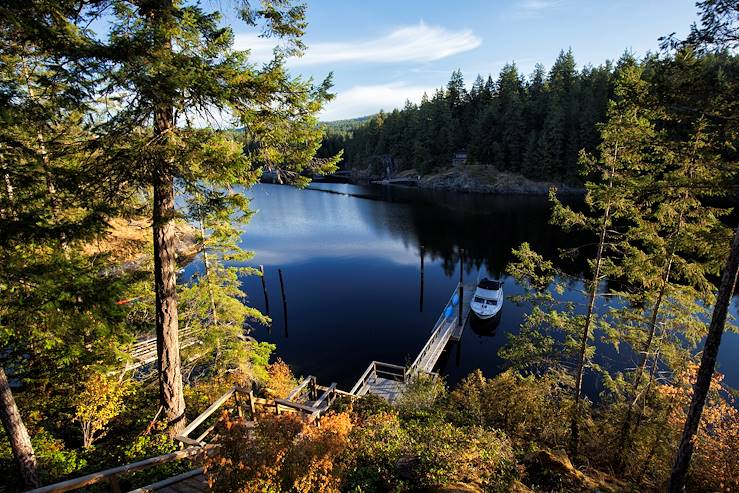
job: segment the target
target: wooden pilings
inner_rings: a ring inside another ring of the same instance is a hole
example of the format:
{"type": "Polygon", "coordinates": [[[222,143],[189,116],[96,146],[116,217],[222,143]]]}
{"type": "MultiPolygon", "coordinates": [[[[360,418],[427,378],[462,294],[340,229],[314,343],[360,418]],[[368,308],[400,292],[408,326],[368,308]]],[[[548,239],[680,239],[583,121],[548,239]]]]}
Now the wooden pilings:
{"type": "Polygon", "coordinates": [[[288,338],[288,316],[287,303],[284,286],[284,282],[282,270],[278,269],[282,299],[283,308],[284,326],[284,330],[285,338],[288,338]]]}
{"type": "Polygon", "coordinates": [[[268,293],[266,285],[265,273],[264,266],[260,264],[259,269],[261,273],[261,282],[263,290],[264,297],[265,303],[265,307],[266,315],[270,317],[270,309],[269,304],[268,293]]]}
{"type": "Polygon", "coordinates": [[[425,247],[422,245],[420,245],[420,290],[419,307],[419,311],[423,313],[424,295],[424,269],[425,251],[425,247]]]}

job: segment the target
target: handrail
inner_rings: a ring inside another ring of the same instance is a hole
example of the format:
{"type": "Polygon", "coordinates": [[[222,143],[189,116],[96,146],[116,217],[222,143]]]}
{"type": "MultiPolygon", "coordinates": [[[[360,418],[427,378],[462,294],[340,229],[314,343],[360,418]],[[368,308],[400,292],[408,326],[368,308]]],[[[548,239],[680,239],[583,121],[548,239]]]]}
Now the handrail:
{"type": "Polygon", "coordinates": [[[328,389],[324,391],[324,393],[314,402],[312,407],[317,408],[322,404],[324,400],[328,397],[335,391],[337,385],[335,382],[330,385],[328,389]]]}
{"type": "Polygon", "coordinates": [[[286,407],[291,408],[308,413],[312,414],[316,409],[311,406],[295,402],[285,399],[278,399],[280,398],[274,400],[278,404],[286,407]]]}
{"type": "Polygon", "coordinates": [[[123,474],[140,471],[148,468],[186,458],[198,456],[205,451],[199,447],[191,447],[171,453],[108,469],[65,481],[49,485],[32,490],[26,493],[61,493],[78,489],[87,486],[101,482],[105,480],[109,481],[114,491],[120,491],[117,477],[123,474]]]}
{"type": "MultiPolygon", "coordinates": [[[[419,364],[438,338],[442,328],[449,332],[454,323],[448,323],[448,318],[444,312],[449,305],[454,306],[453,301],[458,289],[459,289],[460,283],[458,283],[456,288],[450,297],[448,303],[444,305],[445,308],[436,323],[430,336],[413,362],[406,371],[406,376],[409,376],[416,371],[419,364]]],[[[462,306],[463,300],[459,300],[457,310],[463,310],[462,306]]]]}
{"type": "Polygon", "coordinates": [[[313,377],[312,376],[308,376],[296,387],[295,387],[285,399],[290,400],[291,400],[304,388],[308,385],[309,385],[313,377]]]}
{"type": "Polygon", "coordinates": [[[354,386],[350,391],[351,394],[356,395],[359,390],[364,386],[367,380],[369,380],[369,376],[374,372],[375,368],[375,361],[372,361],[354,386]]]}
{"type": "Polygon", "coordinates": [[[178,435],[174,438],[186,442],[185,438],[188,439],[188,435],[193,431],[227,401],[230,397],[236,393],[238,387],[234,386],[212,404],[202,413],[197,417],[178,435]]]}
{"type": "Polygon", "coordinates": [[[201,467],[196,469],[177,475],[131,491],[128,493],[152,493],[169,486],[204,473],[204,468],[201,467]]]}
{"type": "Polygon", "coordinates": [[[350,391],[349,394],[357,396],[366,385],[369,380],[373,377],[377,377],[381,373],[397,377],[405,381],[406,375],[406,367],[398,365],[376,361],[372,361],[354,386],[350,391]],[[381,369],[384,367],[390,369],[388,370],[381,369]],[[393,371],[390,370],[398,370],[401,372],[393,371]]]}
{"type": "Polygon", "coordinates": [[[387,363],[378,361],[374,361],[375,365],[378,366],[378,365],[395,369],[402,371],[405,371],[406,367],[394,364],[387,363]]]}

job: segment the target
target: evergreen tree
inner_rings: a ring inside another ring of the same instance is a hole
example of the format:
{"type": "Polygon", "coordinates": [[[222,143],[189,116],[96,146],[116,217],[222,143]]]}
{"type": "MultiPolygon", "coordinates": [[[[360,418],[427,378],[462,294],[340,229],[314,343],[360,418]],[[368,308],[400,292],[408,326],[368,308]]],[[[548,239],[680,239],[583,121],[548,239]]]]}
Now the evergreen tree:
{"type": "Polygon", "coordinates": [[[161,403],[173,434],[184,427],[184,405],[179,348],[173,220],[176,214],[174,206],[175,178],[186,183],[207,182],[227,186],[237,183],[249,185],[256,180],[258,165],[275,168],[281,176],[301,182],[300,169],[304,164],[313,162],[316,170],[329,170],[333,160],[318,163],[311,161],[320,144],[321,130],[314,115],[328,97],[329,79],[317,87],[287,75],[282,62],[286,53],[300,54],[303,46],[299,39],[305,27],[303,6],[280,2],[267,2],[259,9],[244,8],[241,12],[242,19],[253,26],[263,19],[266,33],[285,39],[285,53],[277,51],[273,62],[257,69],[247,61],[246,52],[232,51],[233,34],[230,28],[219,27],[219,13],[205,13],[201,8],[172,0],[153,0],[139,4],[122,4],[117,9],[108,47],[111,53],[124,54],[104,61],[112,63],[102,78],[111,81],[105,88],[107,95],[126,94],[128,104],[104,123],[105,139],[126,153],[124,160],[110,162],[111,167],[134,170],[142,186],[153,186],[153,221],[157,343],[161,403]],[[227,133],[193,127],[192,118],[208,118],[211,108],[218,108],[238,119],[245,129],[246,151],[227,133]],[[150,132],[140,129],[142,124],[151,123],[150,132]],[[126,135],[126,142],[120,142],[119,135],[126,135]]]}

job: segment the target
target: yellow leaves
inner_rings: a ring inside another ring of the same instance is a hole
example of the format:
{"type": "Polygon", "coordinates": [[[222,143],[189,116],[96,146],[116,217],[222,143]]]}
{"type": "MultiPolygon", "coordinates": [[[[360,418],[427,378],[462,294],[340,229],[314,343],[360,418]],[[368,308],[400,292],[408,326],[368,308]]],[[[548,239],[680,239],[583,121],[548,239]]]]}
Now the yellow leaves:
{"type": "Polygon", "coordinates": [[[278,358],[275,362],[269,365],[267,370],[268,374],[268,381],[266,386],[271,393],[278,398],[285,398],[297,384],[295,377],[289,367],[285,362],[278,358]]]}
{"type": "Polygon", "coordinates": [[[73,400],[75,411],[74,421],[79,423],[82,430],[84,447],[89,447],[98,439],[105,435],[108,423],[120,414],[124,408],[124,399],[129,393],[131,389],[130,381],[123,381],[98,373],[93,373],[82,383],[82,390],[73,400]]]}

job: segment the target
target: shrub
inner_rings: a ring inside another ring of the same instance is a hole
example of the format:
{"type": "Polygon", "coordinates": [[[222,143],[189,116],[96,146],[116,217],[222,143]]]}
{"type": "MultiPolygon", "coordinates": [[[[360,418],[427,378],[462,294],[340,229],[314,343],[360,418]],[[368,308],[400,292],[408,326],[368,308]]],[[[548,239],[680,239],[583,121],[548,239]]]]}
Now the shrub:
{"type": "Polygon", "coordinates": [[[352,427],[349,415],[344,413],[323,416],[320,429],[292,414],[278,416],[264,415],[255,429],[242,419],[232,419],[225,413],[223,417],[223,438],[217,454],[207,460],[205,468],[210,485],[215,491],[232,492],[268,492],[293,491],[301,493],[316,492],[337,492],[342,470],[339,459],[348,446],[347,437],[352,427]]]}
{"type": "Polygon", "coordinates": [[[297,385],[297,381],[290,368],[285,362],[278,358],[275,362],[269,365],[267,369],[268,377],[267,383],[266,385],[268,392],[278,398],[285,398],[297,385]]]}
{"type": "Polygon", "coordinates": [[[413,451],[419,459],[415,479],[418,484],[426,486],[443,485],[458,482],[478,485],[486,491],[508,491],[508,487],[515,476],[515,462],[512,445],[504,433],[475,426],[467,428],[457,427],[450,423],[435,423],[431,426],[413,427],[409,428],[409,435],[413,437],[413,451]]]}
{"type": "MultiPolygon", "coordinates": [[[[343,491],[378,492],[395,491],[401,491],[405,489],[406,481],[398,474],[398,463],[410,452],[409,448],[410,438],[402,426],[397,414],[390,412],[377,412],[365,417],[361,426],[355,427],[349,437],[350,447],[344,458],[346,465],[346,474],[342,488],[343,491]]],[[[360,404],[368,397],[364,397],[356,403],[360,404]]]]}
{"type": "Polygon", "coordinates": [[[565,443],[569,430],[567,426],[571,404],[570,391],[562,384],[564,375],[550,373],[540,377],[532,375],[524,377],[511,369],[491,379],[486,379],[478,369],[462,381],[449,397],[447,408],[451,420],[460,425],[475,425],[501,429],[512,438],[527,441],[538,441],[554,447],[565,443]]]}
{"type": "Polygon", "coordinates": [[[426,418],[431,417],[440,413],[442,409],[438,404],[447,394],[447,390],[443,380],[438,375],[421,373],[414,376],[410,382],[406,384],[404,391],[400,394],[395,403],[402,416],[407,417],[426,418]]]}
{"type": "Polygon", "coordinates": [[[128,381],[123,380],[100,373],[92,373],[83,383],[82,389],[73,399],[75,411],[74,421],[79,422],[83,437],[83,447],[88,448],[96,441],[103,437],[107,432],[108,423],[119,415],[124,410],[124,400],[130,391],[130,385],[128,381]]]}

